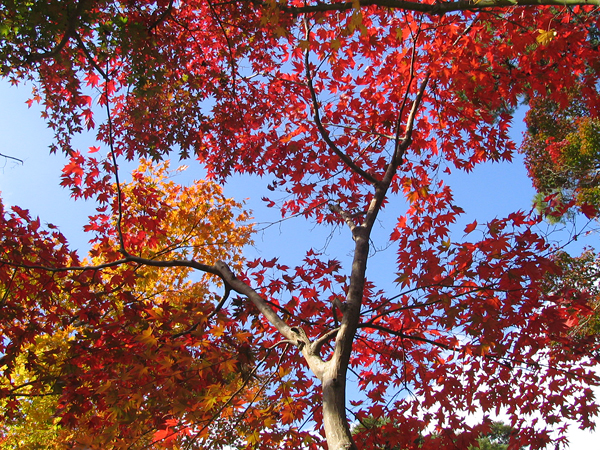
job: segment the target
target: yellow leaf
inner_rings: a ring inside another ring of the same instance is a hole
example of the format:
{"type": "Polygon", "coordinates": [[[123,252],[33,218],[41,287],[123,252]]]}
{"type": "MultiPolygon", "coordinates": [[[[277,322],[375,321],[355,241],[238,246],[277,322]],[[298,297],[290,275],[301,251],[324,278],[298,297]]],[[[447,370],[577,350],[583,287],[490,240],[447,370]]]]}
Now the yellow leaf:
{"type": "Polygon", "coordinates": [[[275,33],[277,37],[282,37],[287,35],[288,34],[286,29],[280,26],[277,26],[275,29],[275,33]]]}
{"type": "Polygon", "coordinates": [[[162,319],[163,315],[163,309],[159,307],[155,307],[147,311],[150,318],[154,320],[158,320],[162,319]]]}
{"type": "Polygon", "coordinates": [[[216,404],[218,400],[216,396],[212,395],[214,396],[210,396],[206,397],[203,403],[205,408],[208,409],[209,409],[216,404]]]}
{"type": "Polygon", "coordinates": [[[227,373],[231,373],[236,371],[237,367],[237,361],[233,359],[229,359],[222,362],[222,369],[227,373]]]}
{"type": "Polygon", "coordinates": [[[341,46],[339,39],[335,39],[330,42],[330,45],[332,49],[337,51],[341,46]]]}
{"type": "Polygon", "coordinates": [[[258,431],[254,431],[252,434],[247,437],[248,443],[251,445],[253,445],[259,442],[260,438],[258,431]]]}
{"type": "Polygon", "coordinates": [[[96,393],[101,394],[107,391],[112,386],[112,382],[113,381],[109,380],[108,381],[96,389],[96,393]]]}
{"type": "Polygon", "coordinates": [[[363,16],[361,12],[359,11],[355,11],[352,15],[348,25],[347,28],[351,34],[352,33],[353,33],[357,26],[358,27],[361,23],[362,25],[363,16]]]}
{"type": "Polygon", "coordinates": [[[306,40],[300,40],[298,44],[299,47],[304,50],[308,50],[310,47],[310,41],[306,40]]]}
{"type": "Polygon", "coordinates": [[[544,46],[548,44],[552,41],[553,38],[557,36],[557,33],[555,29],[545,30],[539,29],[537,30],[539,34],[536,38],[536,40],[540,45],[544,45],[544,46]]]}
{"type": "Polygon", "coordinates": [[[143,343],[143,344],[154,345],[157,343],[157,339],[152,335],[152,329],[153,328],[149,327],[134,339],[138,340],[136,341],[143,343]]]}

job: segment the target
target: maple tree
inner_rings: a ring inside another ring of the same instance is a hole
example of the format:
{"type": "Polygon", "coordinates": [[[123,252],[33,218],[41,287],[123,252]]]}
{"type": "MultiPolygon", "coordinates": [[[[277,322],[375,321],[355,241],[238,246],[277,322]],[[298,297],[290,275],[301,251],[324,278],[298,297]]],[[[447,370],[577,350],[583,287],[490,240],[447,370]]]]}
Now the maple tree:
{"type": "Polygon", "coordinates": [[[583,338],[595,337],[600,330],[600,286],[598,281],[600,277],[600,256],[591,249],[586,249],[581,255],[573,257],[564,251],[557,252],[553,257],[561,269],[560,275],[548,274],[545,290],[551,295],[560,295],[573,301],[572,311],[576,316],[581,308],[589,310],[574,321],[578,322],[572,332],[583,338]],[[580,297],[581,292],[585,292],[586,298],[582,301],[580,297]],[[594,314],[589,314],[591,309],[594,314]]]}
{"type": "MultiPolygon", "coordinates": [[[[60,444],[94,444],[107,448],[116,441],[125,440],[130,448],[144,448],[159,438],[168,442],[177,434],[169,431],[186,421],[201,423],[227,407],[234,392],[245,386],[244,392],[237,399],[257,397],[256,381],[239,377],[241,360],[239,344],[247,342],[248,332],[237,327],[213,309],[214,298],[210,291],[216,281],[206,277],[189,280],[190,266],[167,271],[151,267],[125,267],[109,262],[118,251],[118,243],[110,233],[112,216],[106,212],[112,202],[129,211],[120,224],[121,232],[128,237],[127,244],[141,256],[153,260],[164,254],[202,259],[210,256],[227,261],[239,270],[241,266],[241,248],[250,241],[251,227],[247,225],[248,215],[232,200],[224,198],[219,187],[211,182],[197,182],[187,188],[174,183],[166,165],[154,167],[145,162],[133,174],[133,182],[120,185],[119,194],[108,197],[88,226],[95,233],[89,261],[79,261],[75,253],[63,253],[69,265],[82,265],[75,277],[59,272],[38,277],[29,270],[18,270],[24,264],[17,255],[27,259],[29,265],[48,264],[62,252],[52,252],[59,247],[66,251],[66,239],[57,231],[41,231],[39,221],[31,221],[25,211],[15,208],[13,213],[4,212],[2,226],[5,246],[10,244],[13,272],[4,290],[2,335],[10,339],[3,352],[4,376],[0,385],[5,397],[2,403],[5,419],[0,428],[5,434],[2,448],[60,448],[60,444]],[[28,295],[36,306],[28,315],[23,313],[23,295],[28,295]],[[207,326],[211,327],[210,337],[200,333],[207,326]],[[35,289],[53,284],[40,295],[35,289]],[[103,264],[105,269],[100,272],[94,268],[103,264]],[[33,224],[28,233],[22,228],[33,224]],[[147,435],[153,429],[159,433],[147,435]]],[[[224,440],[233,432],[223,428],[224,440]]]]}
{"type": "MultiPolygon", "coordinates": [[[[41,102],[56,139],[51,149],[67,156],[62,183],[77,198],[95,199],[100,209],[86,228],[94,236],[90,262],[83,263],[66,245],[64,237],[17,207],[3,213],[0,276],[4,321],[0,343],[4,416],[13,417],[26,410],[28,396],[57,394],[54,415],[71,440],[102,448],[170,447],[313,448],[356,449],[349,421],[385,417],[393,427],[388,444],[402,449],[466,448],[491,429],[490,415],[504,413],[517,430],[510,445],[537,448],[563,442],[568,419],[590,428],[598,411],[591,387],[600,383],[593,371],[597,340],[571,332],[592,313],[586,286],[575,284],[567,293],[547,290],[549,274],[560,274],[553,247],[537,230],[538,215],[520,211],[457,231],[455,224],[465,213],[455,202],[445,174],[472,170],[481,162],[510,160],[516,148],[508,133],[513,110],[524,99],[565,105],[574,89],[591,120],[598,116],[597,67],[598,2],[573,0],[423,2],[375,0],[344,2],[72,0],[40,2],[6,1],[0,8],[0,70],[11,82],[33,81],[33,101],[41,102]],[[239,248],[249,241],[248,230],[230,215],[236,205],[224,199],[213,184],[200,183],[188,191],[164,182],[164,173],[135,172],[131,184],[119,182],[119,160],[158,159],[196,159],[209,178],[224,184],[238,173],[265,177],[273,194],[264,200],[283,215],[345,232],[353,260],[331,259],[315,250],[308,238],[306,257],[297,264],[282,256],[241,262],[239,248]],[[395,287],[379,286],[367,278],[367,264],[376,242],[392,245],[396,250],[395,287]],[[96,130],[96,141],[88,153],[73,148],[73,137],[85,130],[96,130]],[[401,208],[392,231],[380,234],[373,228],[383,213],[401,208]],[[352,416],[347,417],[348,372],[355,373],[362,398],[350,402],[352,416]],[[64,328],[70,339],[47,351],[40,341],[64,328]],[[480,411],[487,420],[469,427],[466,417],[480,411]],[[215,206],[202,215],[196,205],[211,205],[215,206]],[[421,440],[433,428],[436,440],[421,440]]],[[[377,445],[365,435],[362,446],[377,445]]]]}
{"type": "MultiPolygon", "coordinates": [[[[501,422],[493,422],[490,426],[490,431],[486,435],[482,436],[477,439],[477,444],[469,446],[467,450],[474,450],[478,448],[482,450],[507,450],[510,441],[510,437],[514,434],[514,430],[510,427],[501,422]]],[[[381,432],[381,427],[389,428],[390,421],[384,418],[380,419],[366,418],[360,422],[358,426],[353,429],[353,435],[359,435],[370,429],[374,430],[377,434],[376,438],[375,446],[371,445],[367,447],[376,450],[399,450],[399,447],[395,447],[387,442],[387,438],[386,433],[381,432]]],[[[427,440],[435,440],[437,436],[433,435],[424,436],[419,439],[419,444],[423,443],[427,440]]],[[[395,440],[394,435],[398,433],[391,426],[391,439],[395,440]]]]}
{"type": "Polygon", "coordinates": [[[600,140],[600,123],[596,117],[587,111],[586,106],[578,97],[579,93],[576,89],[568,94],[566,105],[547,99],[535,100],[527,114],[528,133],[521,149],[525,156],[530,175],[539,194],[536,201],[540,210],[550,218],[557,220],[563,218],[565,214],[575,207],[590,218],[596,217],[600,206],[599,174],[600,162],[599,144],[600,140]]]}

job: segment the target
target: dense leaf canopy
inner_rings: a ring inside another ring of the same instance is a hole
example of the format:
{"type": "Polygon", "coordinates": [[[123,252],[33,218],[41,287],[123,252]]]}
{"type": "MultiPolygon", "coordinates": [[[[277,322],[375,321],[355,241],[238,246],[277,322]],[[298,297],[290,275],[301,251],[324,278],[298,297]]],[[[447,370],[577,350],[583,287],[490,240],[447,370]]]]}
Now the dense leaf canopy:
{"type": "Polygon", "coordinates": [[[531,176],[539,193],[537,200],[539,209],[550,218],[561,218],[574,206],[590,218],[597,216],[600,205],[599,171],[600,167],[600,123],[597,118],[589,113],[584,103],[580,100],[578,91],[567,96],[568,103],[563,105],[551,100],[544,99],[534,101],[532,109],[528,113],[527,119],[529,130],[527,137],[522,147],[531,176]]]}
{"type": "Polygon", "coordinates": [[[465,212],[454,200],[447,175],[491,161],[510,161],[517,147],[508,135],[514,110],[522,101],[568,106],[574,91],[592,129],[600,111],[597,1],[507,1],[409,2],[396,0],[337,2],[98,0],[26,2],[10,0],[0,4],[0,72],[13,83],[31,82],[35,88],[30,102],[40,102],[56,138],[50,150],[66,155],[62,184],[76,197],[98,202],[98,210],[86,228],[94,246],[86,259],[69,248],[63,234],[16,206],[4,209],[0,219],[1,259],[0,388],[3,416],[0,437],[15,447],[23,436],[24,424],[47,422],[56,445],[102,448],[310,448],[355,449],[350,422],[386,416],[393,425],[391,446],[406,449],[467,448],[490,431],[491,415],[503,413],[516,430],[510,445],[539,448],[562,443],[567,420],[589,427],[598,411],[592,388],[600,382],[594,372],[597,338],[577,327],[595,312],[588,286],[574,283],[571,289],[549,290],[548,281],[562,273],[555,250],[537,228],[541,218],[534,212],[519,211],[480,224],[472,217],[463,232],[454,225],[465,212]],[[226,183],[239,173],[263,177],[273,194],[264,200],[286,217],[297,216],[316,226],[341,229],[348,241],[337,258],[319,252],[306,235],[306,255],[302,261],[287,261],[284,254],[244,262],[241,251],[250,241],[249,217],[213,183],[226,183]],[[367,263],[376,244],[395,248],[397,266],[381,268],[395,274],[396,286],[378,286],[367,278],[367,263]],[[148,164],[176,157],[198,163],[210,179],[185,188],[168,179],[166,166],[148,164]],[[397,197],[394,229],[374,232],[380,214],[397,197]],[[362,397],[346,406],[347,373],[355,375],[362,397]],[[97,133],[87,152],[73,147],[73,137],[86,130],[97,133]],[[125,182],[121,161],[142,159],[142,166],[125,182]],[[479,411],[486,419],[472,427],[466,418],[479,411]],[[433,429],[436,439],[421,439],[433,429]]]}

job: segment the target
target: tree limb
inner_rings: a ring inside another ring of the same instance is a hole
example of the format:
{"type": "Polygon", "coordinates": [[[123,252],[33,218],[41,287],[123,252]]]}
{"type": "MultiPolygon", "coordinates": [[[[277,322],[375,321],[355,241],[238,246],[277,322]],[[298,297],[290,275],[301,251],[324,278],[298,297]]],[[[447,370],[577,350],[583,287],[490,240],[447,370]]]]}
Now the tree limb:
{"type": "Polygon", "coordinates": [[[7,155],[0,153],[0,157],[2,157],[6,159],[10,159],[11,160],[16,161],[22,164],[25,163],[21,159],[7,155]]]}
{"type": "Polygon", "coordinates": [[[358,328],[370,328],[378,330],[401,338],[413,340],[426,343],[440,347],[446,350],[459,351],[457,348],[441,343],[419,336],[409,335],[402,332],[393,330],[389,328],[379,325],[371,323],[364,324],[360,324],[358,328]]]}
{"type": "Polygon", "coordinates": [[[69,41],[76,33],[77,26],[81,17],[81,15],[87,6],[88,0],[79,0],[74,15],[67,11],[67,28],[60,41],[50,50],[46,52],[31,54],[26,57],[26,61],[29,63],[40,61],[48,58],[52,58],[59,54],[69,41]]]}
{"type": "MultiPolygon", "coordinates": [[[[396,0],[360,0],[360,8],[365,7],[376,6],[398,10],[419,12],[432,15],[442,15],[448,13],[460,11],[477,11],[489,9],[507,9],[513,7],[544,6],[600,6],[600,0],[482,0],[477,2],[470,0],[461,0],[453,2],[437,2],[432,4],[422,3],[414,1],[396,0]]],[[[282,10],[297,15],[317,12],[340,11],[352,10],[355,6],[355,2],[342,2],[338,3],[316,2],[315,4],[297,7],[281,5],[277,6],[282,10]]]]}
{"type": "Polygon", "coordinates": [[[329,331],[318,338],[311,344],[312,348],[312,351],[317,354],[319,354],[323,345],[329,340],[333,338],[338,332],[340,328],[336,328],[329,331]]]}
{"type": "Polygon", "coordinates": [[[352,217],[337,204],[330,204],[329,207],[330,211],[331,211],[340,215],[344,220],[350,229],[350,231],[355,231],[353,230],[357,227],[352,218],[352,217]]]}
{"type": "Polygon", "coordinates": [[[396,148],[393,156],[380,183],[376,186],[375,193],[365,216],[363,226],[369,233],[375,221],[379,211],[386,197],[390,185],[397,172],[397,168],[402,162],[405,153],[412,141],[412,136],[415,118],[422,101],[430,76],[428,72],[420,85],[419,90],[411,108],[405,129],[405,134],[400,143],[396,148]]]}
{"type": "MultiPolygon", "coordinates": [[[[361,168],[332,141],[320,118],[319,106],[314,87],[312,74],[310,73],[309,56],[309,49],[305,49],[305,72],[307,80],[307,84],[310,94],[314,112],[313,117],[316,125],[321,136],[327,145],[343,162],[346,166],[372,184],[376,185],[379,181],[372,175],[361,168]]],[[[308,26],[306,24],[306,37],[308,41],[309,35],[308,26]]]]}

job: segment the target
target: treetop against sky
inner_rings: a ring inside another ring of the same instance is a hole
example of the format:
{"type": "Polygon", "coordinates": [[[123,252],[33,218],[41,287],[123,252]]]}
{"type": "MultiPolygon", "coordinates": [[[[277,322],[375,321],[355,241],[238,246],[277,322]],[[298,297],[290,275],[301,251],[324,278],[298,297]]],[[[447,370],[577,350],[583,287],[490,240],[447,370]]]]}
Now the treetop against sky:
{"type": "MultiPolygon", "coordinates": [[[[590,428],[599,409],[594,397],[597,336],[583,325],[597,313],[596,291],[571,274],[541,226],[543,218],[523,207],[485,219],[457,202],[451,184],[485,164],[513,161],[517,147],[509,131],[518,106],[541,100],[567,106],[576,92],[582,105],[572,122],[594,121],[598,114],[599,18],[595,2],[323,2],[82,1],[4,2],[0,9],[0,71],[9,82],[34,84],[30,104],[38,103],[54,137],[50,149],[66,158],[60,182],[75,197],[96,205],[85,227],[92,245],[87,255],[76,252],[59,230],[16,205],[4,207],[0,222],[1,365],[2,439],[11,446],[50,440],[55,447],[130,448],[300,448],[357,449],[350,424],[387,416],[378,428],[362,426],[358,443],[375,448],[383,443],[404,449],[466,448],[491,428],[491,416],[502,413],[516,430],[510,445],[537,448],[563,444],[568,421],[590,428]],[[288,239],[306,247],[300,259],[288,258],[284,247],[273,256],[244,257],[243,247],[264,245],[244,206],[222,194],[222,187],[242,174],[258,177],[266,184],[265,204],[337,239],[323,251],[322,238],[291,232],[288,239]],[[200,169],[207,180],[181,184],[163,161],[178,158],[200,169]],[[375,268],[377,248],[393,248],[394,260],[375,268]],[[482,413],[481,423],[468,424],[466,416],[482,413]],[[345,399],[350,385],[360,388],[360,395],[345,399]],[[367,275],[383,271],[392,284],[367,275]],[[88,142],[75,145],[83,131],[88,142]]],[[[594,220],[598,210],[585,198],[563,205],[594,220]]]]}

